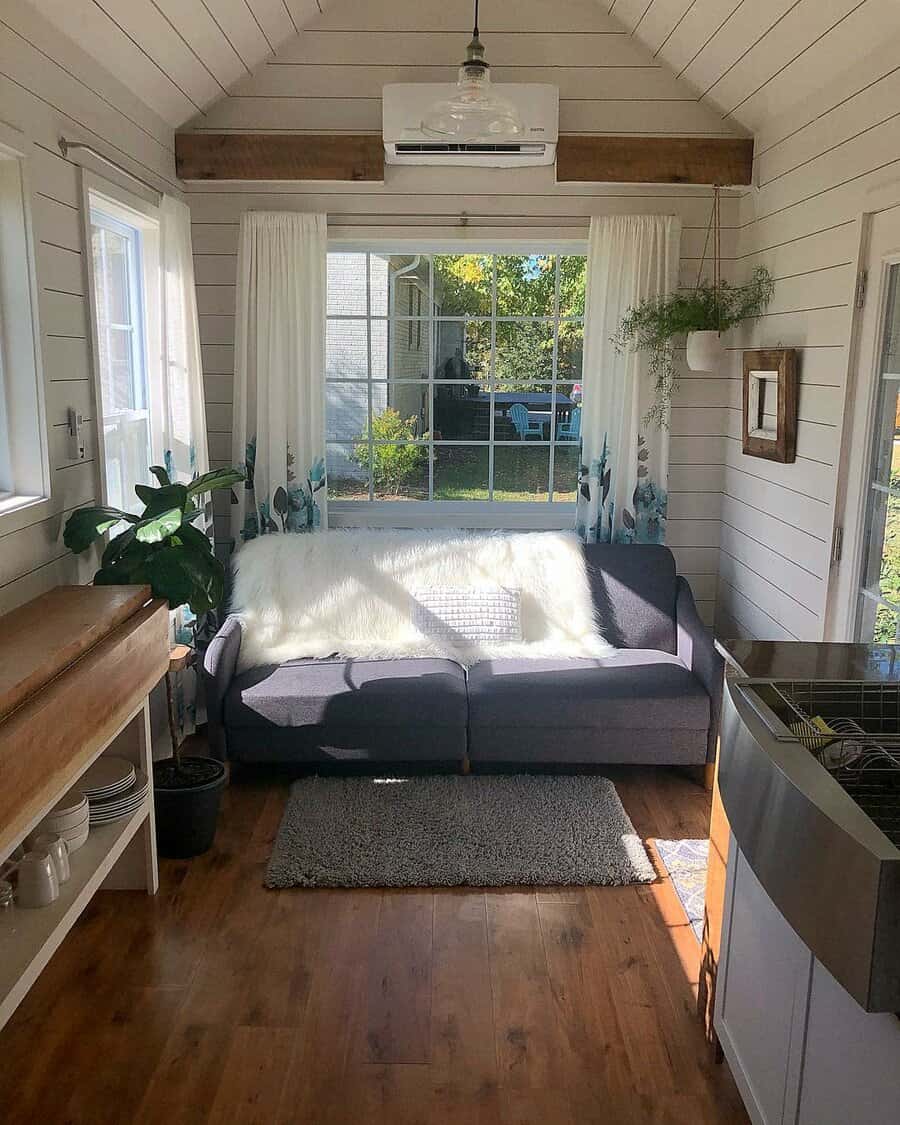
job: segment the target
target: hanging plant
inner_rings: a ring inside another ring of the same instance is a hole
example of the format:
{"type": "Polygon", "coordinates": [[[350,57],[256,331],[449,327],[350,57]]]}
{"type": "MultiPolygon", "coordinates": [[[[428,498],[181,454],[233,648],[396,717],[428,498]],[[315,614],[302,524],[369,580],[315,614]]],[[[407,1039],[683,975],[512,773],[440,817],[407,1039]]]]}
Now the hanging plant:
{"type": "Polygon", "coordinates": [[[668,407],[679,383],[675,357],[676,342],[691,332],[711,331],[721,333],[741,322],[759,316],[770,302],[774,289],[774,281],[766,268],[759,266],[746,286],[732,286],[723,281],[716,284],[701,284],[689,292],[680,291],[658,298],[646,299],[627,311],[611,341],[619,353],[629,350],[647,352],[649,356],[648,371],[654,382],[656,400],[644,419],[645,424],[665,425],[668,407]]]}
{"type": "Polygon", "coordinates": [[[733,287],[721,279],[721,189],[717,184],[713,190],[712,206],[694,289],[645,300],[627,311],[611,341],[618,351],[647,351],[649,355],[649,373],[654,379],[655,401],[644,418],[644,424],[667,425],[668,409],[678,385],[678,371],[675,361],[676,340],[686,337],[687,366],[694,371],[716,371],[724,355],[721,334],[740,322],[759,316],[771,300],[775,282],[765,267],[756,268],[748,284],[733,287]],[[702,280],[711,239],[712,283],[702,280]]]}

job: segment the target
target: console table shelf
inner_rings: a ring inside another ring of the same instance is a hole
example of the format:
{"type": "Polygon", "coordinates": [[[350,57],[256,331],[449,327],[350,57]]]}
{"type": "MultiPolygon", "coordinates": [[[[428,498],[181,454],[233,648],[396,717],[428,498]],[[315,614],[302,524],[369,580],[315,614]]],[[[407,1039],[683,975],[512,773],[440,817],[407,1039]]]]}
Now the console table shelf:
{"type": "Polygon", "coordinates": [[[71,877],[60,889],[60,897],[49,906],[38,909],[9,908],[0,915],[0,1028],[6,1022],[96,892],[104,882],[148,818],[149,804],[145,802],[134,814],[119,821],[92,828],[85,845],[71,856],[71,877]]]}
{"type": "Polygon", "coordinates": [[[8,858],[101,754],[127,758],[151,780],[147,798],[135,812],[117,821],[93,826],[84,845],[71,855],[71,876],[54,903],[42,908],[26,909],[17,904],[0,912],[0,1028],[4,1025],[98,889],[143,889],[155,894],[158,886],[153,803],[149,694],[169,667],[167,603],[152,600],[148,587],[60,587],[0,619],[0,778],[0,863],[8,858]]]}

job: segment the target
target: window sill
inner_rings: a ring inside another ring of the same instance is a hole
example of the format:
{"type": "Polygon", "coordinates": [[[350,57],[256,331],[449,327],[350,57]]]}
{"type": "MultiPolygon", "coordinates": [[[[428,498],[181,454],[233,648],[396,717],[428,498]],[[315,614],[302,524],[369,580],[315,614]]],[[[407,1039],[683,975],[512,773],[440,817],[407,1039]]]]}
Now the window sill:
{"type": "Polygon", "coordinates": [[[328,502],[329,527],[444,528],[505,530],[569,530],[574,528],[576,507],[575,503],[564,503],[473,501],[333,501],[328,502]]]}
{"type": "Polygon", "coordinates": [[[43,502],[46,498],[42,496],[26,495],[22,495],[0,492],[0,518],[9,513],[43,502]]]}
{"type": "Polygon", "coordinates": [[[0,533],[5,534],[39,521],[46,515],[50,504],[49,498],[44,496],[24,495],[5,492],[0,492],[0,533]]]}

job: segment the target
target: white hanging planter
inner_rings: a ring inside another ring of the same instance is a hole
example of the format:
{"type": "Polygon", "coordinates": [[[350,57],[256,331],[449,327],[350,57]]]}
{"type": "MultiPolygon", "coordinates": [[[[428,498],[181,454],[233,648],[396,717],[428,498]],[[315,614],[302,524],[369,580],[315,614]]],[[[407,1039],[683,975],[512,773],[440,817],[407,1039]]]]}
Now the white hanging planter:
{"type": "Polygon", "coordinates": [[[686,355],[687,365],[690,370],[700,372],[716,372],[722,364],[725,357],[725,349],[718,331],[714,330],[693,331],[687,335],[686,355]]]}

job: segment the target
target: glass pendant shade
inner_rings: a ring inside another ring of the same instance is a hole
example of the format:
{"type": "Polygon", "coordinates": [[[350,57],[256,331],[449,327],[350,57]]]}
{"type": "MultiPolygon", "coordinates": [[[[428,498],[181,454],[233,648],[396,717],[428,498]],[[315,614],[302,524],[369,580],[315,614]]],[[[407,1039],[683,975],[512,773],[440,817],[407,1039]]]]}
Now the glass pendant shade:
{"type": "Polygon", "coordinates": [[[478,20],[478,0],[475,0],[475,18],[472,38],[467,47],[465,60],[459,68],[457,86],[449,98],[438,101],[425,113],[420,127],[426,135],[444,140],[465,143],[512,141],[524,134],[524,126],[516,107],[506,98],[496,92],[491,84],[489,64],[485,60],[485,51],[479,37],[478,20]]]}
{"type": "Polygon", "coordinates": [[[512,102],[496,92],[492,86],[487,63],[466,61],[460,68],[456,91],[448,98],[435,103],[424,115],[421,128],[424,133],[437,138],[459,142],[478,142],[509,141],[522,136],[524,131],[522,120],[512,102]]]}

